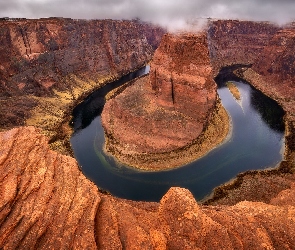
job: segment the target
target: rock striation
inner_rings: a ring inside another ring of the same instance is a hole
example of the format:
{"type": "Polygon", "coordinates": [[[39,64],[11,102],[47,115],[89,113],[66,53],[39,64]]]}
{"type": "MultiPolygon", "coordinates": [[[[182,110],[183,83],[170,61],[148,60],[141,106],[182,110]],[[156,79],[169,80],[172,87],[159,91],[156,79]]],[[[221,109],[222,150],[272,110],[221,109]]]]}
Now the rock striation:
{"type": "MultiPolygon", "coordinates": [[[[156,51],[152,61],[149,76],[140,79],[113,98],[107,101],[102,114],[102,123],[107,137],[106,150],[110,152],[125,163],[140,168],[153,170],[182,165],[179,161],[172,164],[167,162],[167,158],[171,158],[171,153],[166,159],[166,165],[158,160],[164,157],[163,154],[182,149],[193,144],[199,143],[205,137],[210,136],[205,132],[210,123],[216,125],[216,119],[227,125],[220,131],[214,130],[211,134],[216,140],[215,145],[221,142],[228,132],[228,119],[226,114],[221,118],[221,114],[216,111],[217,106],[222,109],[218,102],[216,91],[217,87],[212,77],[206,33],[199,34],[180,34],[176,35],[168,34],[163,37],[160,47],[156,51]]],[[[194,155],[184,161],[190,161],[196,158],[196,154],[202,154],[197,149],[194,155]]]]}
{"type": "Polygon", "coordinates": [[[287,127],[286,144],[286,154],[288,159],[294,164],[294,156],[295,150],[294,143],[295,137],[294,133],[295,129],[295,118],[294,114],[295,110],[295,87],[294,89],[295,73],[294,69],[295,63],[295,57],[293,53],[295,46],[294,37],[295,39],[295,29],[293,25],[276,33],[271,40],[268,46],[266,46],[257,60],[253,65],[253,67],[243,72],[242,76],[251,82],[256,87],[278,102],[282,106],[286,113],[285,118],[287,127]]]}
{"type": "Polygon", "coordinates": [[[97,187],[83,176],[75,160],[71,157],[62,155],[49,149],[46,137],[37,129],[33,127],[21,127],[0,133],[0,142],[1,146],[0,157],[0,191],[1,195],[0,208],[0,249],[7,249],[156,249],[287,249],[294,249],[295,182],[287,189],[281,192],[268,203],[243,201],[231,206],[209,206],[199,205],[188,190],[174,187],[167,192],[159,203],[136,202],[119,199],[100,192],[97,187]]]}
{"type": "Polygon", "coordinates": [[[232,67],[251,66],[256,60],[258,56],[268,44],[276,32],[277,32],[281,29],[274,24],[267,22],[258,22],[234,20],[211,20],[208,25],[208,36],[210,56],[213,69],[213,75],[216,76],[221,71],[225,71],[232,67]]]}
{"type": "Polygon", "coordinates": [[[91,20],[77,20],[58,18],[51,18],[47,19],[29,20],[23,19],[9,20],[0,20],[1,39],[0,46],[0,54],[2,59],[0,65],[0,129],[6,129],[20,125],[33,125],[40,128],[50,137],[52,142],[66,135],[70,129],[67,126],[72,107],[89,93],[110,81],[115,79],[146,64],[151,58],[155,48],[159,43],[164,30],[149,24],[135,21],[91,20]],[[56,131],[62,131],[59,135],[56,131]]]}

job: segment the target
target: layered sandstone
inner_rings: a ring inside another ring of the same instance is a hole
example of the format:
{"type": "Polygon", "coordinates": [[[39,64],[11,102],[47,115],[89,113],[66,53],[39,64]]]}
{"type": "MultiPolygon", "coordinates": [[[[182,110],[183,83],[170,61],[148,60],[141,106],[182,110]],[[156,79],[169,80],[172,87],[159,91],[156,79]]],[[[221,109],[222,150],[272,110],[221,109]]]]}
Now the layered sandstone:
{"type": "Polygon", "coordinates": [[[249,66],[253,64],[258,56],[269,42],[273,36],[280,28],[274,24],[267,22],[258,22],[234,20],[213,20],[209,22],[208,35],[210,55],[214,77],[218,74],[221,69],[237,65],[249,66]]]}
{"type": "Polygon", "coordinates": [[[62,139],[69,134],[68,122],[72,107],[89,93],[110,81],[115,79],[146,64],[151,59],[154,49],[158,45],[164,30],[158,27],[136,21],[90,20],[91,21],[56,18],[29,20],[23,19],[9,20],[0,20],[0,27],[1,34],[0,51],[1,58],[0,69],[0,129],[6,129],[20,125],[33,125],[41,128],[50,137],[52,142],[62,139]]]}
{"type": "Polygon", "coordinates": [[[198,204],[188,190],[180,188],[171,188],[164,196],[159,203],[135,202],[119,199],[102,193],[88,180],[81,173],[76,162],[73,158],[59,154],[49,149],[46,138],[35,127],[23,127],[0,133],[1,152],[0,157],[0,190],[1,194],[0,211],[0,249],[7,249],[148,249],[282,249],[295,249],[294,240],[295,182],[268,203],[243,201],[232,206],[203,206],[198,204]]]}
{"type": "Polygon", "coordinates": [[[294,69],[295,65],[295,57],[293,52],[295,48],[295,44],[294,40],[295,36],[295,30],[292,26],[276,33],[266,48],[263,51],[251,69],[243,72],[243,77],[250,81],[253,85],[278,102],[283,108],[286,113],[285,118],[287,127],[286,134],[286,159],[294,165],[295,161],[295,115],[294,117],[295,109],[295,88],[294,84],[295,78],[295,73],[294,69]]]}
{"type": "Polygon", "coordinates": [[[218,104],[216,86],[212,76],[206,33],[197,34],[164,35],[161,44],[154,55],[149,76],[135,81],[126,89],[113,98],[107,101],[102,114],[102,122],[107,136],[106,149],[123,162],[139,168],[154,170],[174,167],[182,165],[199,157],[211,147],[221,142],[228,133],[228,118],[222,107],[218,104]],[[206,138],[212,142],[211,146],[207,144],[205,149],[198,144],[206,138]],[[181,161],[180,151],[185,151],[186,156],[181,161]],[[194,150],[188,149],[193,143],[195,147],[194,150]],[[218,125],[214,128],[209,128],[210,124],[218,125]],[[223,123],[227,124],[221,130],[220,127],[223,123]]]}

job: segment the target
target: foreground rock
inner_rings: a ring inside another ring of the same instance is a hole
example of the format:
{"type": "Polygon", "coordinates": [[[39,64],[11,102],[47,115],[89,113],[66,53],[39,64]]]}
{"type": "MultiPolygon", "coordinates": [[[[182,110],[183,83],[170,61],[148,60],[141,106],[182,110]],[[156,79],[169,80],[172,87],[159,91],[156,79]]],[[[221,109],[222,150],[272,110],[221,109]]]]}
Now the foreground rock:
{"type": "Polygon", "coordinates": [[[107,102],[102,114],[102,121],[107,137],[106,150],[110,152],[125,163],[140,168],[153,170],[169,168],[182,165],[193,160],[221,142],[226,136],[228,132],[228,118],[222,107],[218,103],[216,85],[212,77],[206,33],[200,34],[165,35],[153,58],[149,77],[142,78],[136,81],[124,91],[107,102]],[[184,158],[179,155],[181,150],[187,151],[189,146],[193,144],[201,144],[205,137],[211,141],[217,140],[211,145],[206,145],[205,149],[200,147],[189,153],[184,158]],[[206,132],[209,128],[209,124],[217,126],[210,133],[206,132]],[[178,155],[171,159],[172,155],[176,150],[178,155]]]}
{"type": "Polygon", "coordinates": [[[58,18],[48,18],[50,19],[28,20],[24,19],[0,20],[1,39],[0,44],[0,53],[1,57],[0,68],[0,130],[7,129],[20,125],[31,125],[41,128],[47,136],[51,138],[52,147],[66,153],[69,148],[68,138],[71,133],[68,124],[73,107],[91,92],[103,85],[146,64],[151,58],[154,50],[158,45],[164,30],[149,24],[133,21],[93,20],[89,21],[58,18]]]}
{"type": "Polygon", "coordinates": [[[295,233],[294,215],[295,207],[295,182],[287,189],[271,200],[269,204],[258,202],[241,202],[233,206],[206,206],[198,205],[189,190],[178,188],[171,188],[159,203],[133,202],[120,199],[100,193],[96,187],[82,175],[75,160],[70,157],[59,154],[49,149],[46,138],[33,127],[23,127],[0,133],[1,150],[0,155],[0,190],[1,194],[0,209],[0,249],[141,249],[271,249],[295,249],[294,239],[295,233]]]}

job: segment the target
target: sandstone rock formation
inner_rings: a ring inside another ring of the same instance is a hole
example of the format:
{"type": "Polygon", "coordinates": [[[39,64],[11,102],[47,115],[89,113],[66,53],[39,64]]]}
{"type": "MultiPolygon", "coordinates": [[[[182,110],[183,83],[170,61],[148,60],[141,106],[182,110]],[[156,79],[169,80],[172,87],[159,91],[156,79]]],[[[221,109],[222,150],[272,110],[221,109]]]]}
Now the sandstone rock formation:
{"type": "Polygon", "coordinates": [[[242,73],[242,76],[249,81],[256,87],[275,100],[281,105],[286,113],[285,118],[287,128],[286,139],[286,157],[293,165],[295,162],[295,148],[294,144],[295,138],[295,118],[294,114],[295,110],[295,87],[294,89],[295,74],[294,67],[295,57],[293,52],[295,48],[295,44],[294,40],[295,36],[295,30],[293,26],[282,30],[281,30],[274,35],[268,46],[266,46],[257,59],[252,68],[247,70],[242,73]]]}
{"type": "Polygon", "coordinates": [[[0,67],[0,129],[6,129],[19,125],[33,125],[41,128],[50,137],[52,142],[68,134],[67,119],[70,115],[72,107],[90,92],[102,85],[144,65],[151,59],[154,49],[158,45],[164,30],[158,27],[136,21],[90,20],[92,21],[55,18],[31,20],[21,19],[0,21],[1,38],[0,49],[1,60],[0,67]]]}
{"type": "Polygon", "coordinates": [[[252,65],[264,48],[272,38],[275,33],[281,29],[272,23],[264,22],[258,22],[234,20],[213,20],[209,22],[208,29],[208,36],[210,56],[213,69],[213,75],[216,76],[222,68],[227,68],[231,66],[252,65]]]}
{"type": "Polygon", "coordinates": [[[217,88],[212,76],[206,33],[196,35],[194,34],[165,35],[153,58],[149,78],[141,78],[121,93],[107,102],[102,113],[102,121],[107,137],[106,149],[125,163],[140,168],[154,170],[179,166],[196,158],[196,154],[201,154],[199,149],[182,163],[178,154],[177,163],[158,161],[165,156],[161,154],[177,151],[209,136],[205,131],[210,124],[218,125],[217,118],[220,124],[225,123],[224,129],[220,131],[216,128],[211,135],[211,142],[215,140],[214,146],[221,142],[228,133],[228,119],[225,112],[221,118],[221,113],[216,111],[217,106],[222,109],[217,100],[217,88]]]}
{"type": "Polygon", "coordinates": [[[47,139],[35,127],[22,127],[0,133],[0,184],[1,199],[0,204],[0,249],[7,249],[146,249],[287,249],[295,249],[294,235],[295,183],[275,197],[268,204],[260,202],[252,202],[244,201],[232,206],[204,206],[197,204],[191,193],[187,189],[171,188],[164,196],[159,203],[135,202],[119,199],[99,192],[96,186],[83,176],[75,160],[69,156],[65,156],[50,150],[47,143],[47,139]]]}

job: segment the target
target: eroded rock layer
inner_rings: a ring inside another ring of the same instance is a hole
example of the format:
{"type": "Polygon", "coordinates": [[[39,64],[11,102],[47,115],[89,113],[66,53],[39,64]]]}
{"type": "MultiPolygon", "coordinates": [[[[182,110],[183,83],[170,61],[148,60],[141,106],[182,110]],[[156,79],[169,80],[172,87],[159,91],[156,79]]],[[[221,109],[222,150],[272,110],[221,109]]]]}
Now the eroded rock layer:
{"type": "Polygon", "coordinates": [[[75,160],[50,150],[47,143],[47,139],[32,127],[23,127],[0,133],[0,184],[1,199],[0,204],[0,249],[141,249],[281,249],[295,249],[294,239],[295,233],[294,215],[295,207],[295,183],[272,199],[269,203],[243,201],[232,206],[206,206],[198,205],[191,193],[187,189],[171,188],[164,196],[159,203],[135,202],[119,199],[99,192],[95,186],[82,175],[75,160]]]}
{"type": "Polygon", "coordinates": [[[283,108],[286,113],[285,118],[287,127],[286,134],[286,159],[293,164],[295,163],[295,119],[295,84],[294,86],[295,78],[295,73],[294,69],[295,65],[295,56],[294,54],[295,44],[294,40],[295,36],[295,30],[293,25],[276,33],[271,40],[268,46],[266,46],[257,59],[252,68],[242,72],[241,76],[250,81],[253,85],[278,102],[283,108]]]}
{"type": "Polygon", "coordinates": [[[237,65],[251,65],[256,61],[257,57],[268,44],[276,32],[280,30],[280,28],[274,24],[267,22],[258,22],[234,20],[216,20],[214,21],[210,21],[208,27],[208,36],[210,56],[213,69],[213,75],[216,76],[221,69],[237,65]]]}
{"type": "MultiPolygon", "coordinates": [[[[184,34],[176,35],[168,34],[163,37],[160,47],[156,51],[151,66],[149,77],[141,78],[122,92],[107,102],[102,114],[102,121],[107,137],[106,149],[127,164],[141,168],[154,170],[175,167],[180,162],[170,165],[165,165],[157,159],[153,165],[151,161],[151,154],[169,153],[190,145],[203,134],[206,129],[216,116],[217,98],[216,85],[212,78],[207,40],[205,32],[200,34],[184,34]]],[[[224,133],[215,133],[216,145],[225,137],[228,131],[228,124],[227,115],[225,115],[224,133]]]]}
{"type": "Polygon", "coordinates": [[[154,50],[158,44],[165,30],[151,25],[134,21],[92,20],[91,21],[56,18],[29,20],[24,19],[16,20],[0,20],[0,27],[1,38],[0,47],[0,53],[1,57],[0,68],[0,129],[5,129],[20,125],[33,125],[41,128],[54,141],[68,133],[69,128],[62,123],[67,123],[72,107],[85,96],[102,85],[144,65],[151,59],[154,50]]]}

